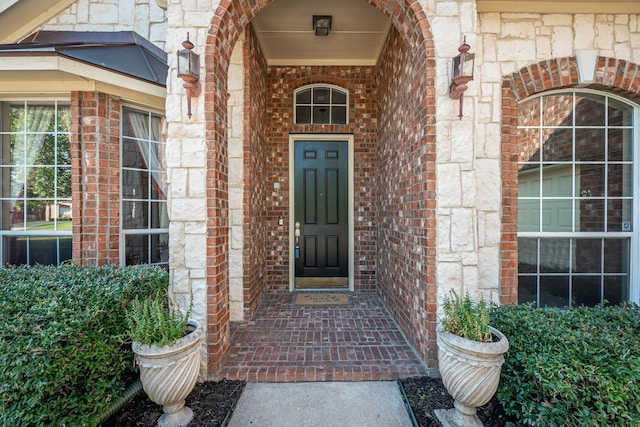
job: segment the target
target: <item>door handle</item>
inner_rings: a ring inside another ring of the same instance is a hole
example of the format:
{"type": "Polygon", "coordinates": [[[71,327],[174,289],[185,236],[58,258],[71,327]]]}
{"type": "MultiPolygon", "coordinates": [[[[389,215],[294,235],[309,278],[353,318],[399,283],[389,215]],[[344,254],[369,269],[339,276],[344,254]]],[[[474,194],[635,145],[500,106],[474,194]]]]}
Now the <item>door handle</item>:
{"type": "Polygon", "coordinates": [[[295,239],[295,257],[296,259],[300,258],[300,251],[299,240],[301,233],[301,226],[300,222],[296,221],[295,224],[295,229],[294,233],[295,239]]]}

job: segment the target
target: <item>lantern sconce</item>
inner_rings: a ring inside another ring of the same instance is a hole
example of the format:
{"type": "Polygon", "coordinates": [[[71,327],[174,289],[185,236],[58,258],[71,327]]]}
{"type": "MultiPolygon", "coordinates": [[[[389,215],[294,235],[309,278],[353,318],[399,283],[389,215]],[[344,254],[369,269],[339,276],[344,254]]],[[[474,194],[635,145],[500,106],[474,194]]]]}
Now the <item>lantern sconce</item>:
{"type": "Polygon", "coordinates": [[[453,58],[451,77],[451,83],[449,89],[449,94],[452,99],[459,99],[459,119],[461,120],[463,116],[463,94],[468,88],[467,83],[473,79],[475,54],[467,52],[470,50],[470,45],[466,43],[466,36],[465,36],[462,45],[458,48],[459,54],[453,58]]]}
{"type": "Polygon", "coordinates": [[[183,49],[177,51],[178,63],[178,75],[184,82],[183,86],[186,90],[187,98],[187,114],[190,119],[192,117],[191,108],[191,98],[199,96],[201,89],[201,85],[199,81],[200,64],[199,55],[192,51],[194,45],[189,39],[189,33],[187,33],[187,39],[182,42],[183,49]]]}

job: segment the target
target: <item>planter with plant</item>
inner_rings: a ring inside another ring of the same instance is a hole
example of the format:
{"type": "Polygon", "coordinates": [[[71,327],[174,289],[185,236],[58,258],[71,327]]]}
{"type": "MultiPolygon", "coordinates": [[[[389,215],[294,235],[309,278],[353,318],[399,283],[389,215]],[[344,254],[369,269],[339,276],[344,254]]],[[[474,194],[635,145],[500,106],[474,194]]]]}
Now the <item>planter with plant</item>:
{"type": "Polygon", "coordinates": [[[504,353],[509,349],[509,343],[505,335],[489,325],[489,309],[485,301],[473,302],[468,295],[461,299],[452,291],[450,297],[445,298],[443,305],[444,316],[437,328],[438,359],[440,375],[447,390],[455,400],[453,409],[435,411],[443,426],[483,426],[476,414],[476,408],[486,404],[496,392],[500,377],[501,368],[504,361],[504,353]]]}
{"type": "Polygon", "coordinates": [[[164,413],[158,421],[158,426],[164,427],[175,426],[185,426],[192,420],[193,411],[185,405],[185,399],[196,384],[200,368],[200,346],[203,336],[203,329],[199,322],[189,318],[190,313],[183,314],[165,298],[157,297],[140,301],[135,299],[127,313],[127,321],[133,342],[132,346],[140,372],[140,378],[145,392],[153,402],[163,406],[164,413]]]}

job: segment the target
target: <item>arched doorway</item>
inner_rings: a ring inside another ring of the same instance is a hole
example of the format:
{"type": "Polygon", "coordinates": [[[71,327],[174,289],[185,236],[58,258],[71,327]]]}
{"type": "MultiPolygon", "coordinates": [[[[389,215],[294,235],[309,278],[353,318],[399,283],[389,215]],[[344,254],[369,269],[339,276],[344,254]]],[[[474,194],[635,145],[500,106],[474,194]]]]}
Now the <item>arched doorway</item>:
{"type": "MultiPolygon", "coordinates": [[[[432,90],[435,78],[433,45],[426,16],[417,2],[379,0],[370,2],[388,18],[392,27],[376,65],[313,65],[269,66],[253,29],[247,25],[273,2],[265,2],[252,10],[235,3],[219,6],[208,36],[205,95],[207,136],[208,228],[207,246],[208,366],[210,373],[219,369],[230,345],[229,275],[230,265],[227,250],[229,243],[229,189],[227,109],[228,67],[234,46],[244,30],[245,85],[244,130],[244,216],[243,293],[245,315],[249,318],[263,291],[289,289],[288,224],[280,224],[292,218],[283,194],[291,190],[287,177],[289,136],[296,133],[333,134],[348,133],[354,137],[354,223],[352,237],[354,244],[354,287],[379,292],[409,340],[431,367],[435,367],[435,237],[435,191],[435,132],[432,118],[435,114],[435,98],[432,90]],[[360,95],[348,124],[293,124],[293,90],[314,83],[337,85],[360,95]]],[[[364,4],[364,0],[352,0],[364,4]]]]}

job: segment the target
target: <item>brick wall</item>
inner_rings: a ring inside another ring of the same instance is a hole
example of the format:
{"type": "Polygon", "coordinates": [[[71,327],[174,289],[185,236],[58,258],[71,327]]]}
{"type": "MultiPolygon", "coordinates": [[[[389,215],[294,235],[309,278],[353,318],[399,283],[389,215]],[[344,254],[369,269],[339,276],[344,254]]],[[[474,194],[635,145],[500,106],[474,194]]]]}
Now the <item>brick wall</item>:
{"type": "Polygon", "coordinates": [[[120,172],[120,100],[109,95],[95,92],[72,92],[71,99],[72,128],[71,151],[72,171],[73,233],[73,258],[84,264],[104,265],[111,264],[119,264],[120,172]]]}
{"type": "Polygon", "coordinates": [[[435,251],[435,137],[430,126],[435,111],[433,93],[434,80],[424,77],[430,75],[424,53],[409,46],[393,28],[379,62],[379,94],[378,98],[379,118],[377,157],[379,161],[376,173],[378,228],[377,245],[378,285],[385,301],[404,332],[432,368],[436,366],[435,328],[436,320],[435,251]]]}
{"type": "Polygon", "coordinates": [[[359,67],[323,66],[319,67],[272,67],[268,69],[266,117],[268,121],[267,183],[269,196],[267,229],[268,237],[267,266],[268,272],[267,287],[268,291],[289,291],[289,255],[288,224],[278,226],[278,218],[289,218],[289,168],[289,134],[301,133],[336,134],[354,134],[354,193],[355,287],[358,291],[374,290],[376,281],[375,208],[376,188],[374,178],[376,163],[377,99],[376,72],[374,67],[359,67]],[[311,125],[293,124],[293,93],[296,88],[314,83],[325,83],[339,86],[349,91],[349,123],[345,125],[311,125]],[[282,192],[272,192],[272,182],[281,182],[282,192]]]}
{"type": "Polygon", "coordinates": [[[246,321],[251,318],[257,307],[261,294],[266,289],[267,273],[267,254],[274,249],[269,242],[273,242],[272,236],[268,236],[267,228],[277,227],[277,219],[270,213],[267,205],[272,189],[271,180],[267,178],[268,145],[267,140],[267,78],[266,65],[259,45],[251,26],[247,26],[244,48],[245,65],[244,86],[244,103],[245,107],[244,124],[244,246],[244,311],[246,321]]]}

